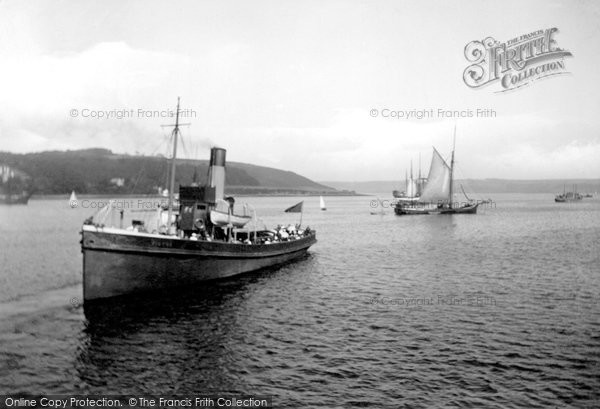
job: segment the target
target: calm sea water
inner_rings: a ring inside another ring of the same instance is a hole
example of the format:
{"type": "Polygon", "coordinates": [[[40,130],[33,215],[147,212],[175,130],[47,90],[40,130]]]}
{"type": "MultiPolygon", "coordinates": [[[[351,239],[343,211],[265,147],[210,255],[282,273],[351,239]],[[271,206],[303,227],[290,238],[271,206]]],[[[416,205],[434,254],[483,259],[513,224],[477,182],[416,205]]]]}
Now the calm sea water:
{"type": "Polygon", "coordinates": [[[588,199],[576,204],[554,204],[552,195],[495,195],[496,208],[482,208],[478,215],[397,217],[388,208],[385,215],[370,215],[371,197],[326,198],[328,211],[320,212],[317,198],[240,198],[256,207],[267,224],[296,221],[298,215],[282,213],[282,209],[305,199],[304,223],[318,230],[318,241],[304,260],[282,267],[175,293],[167,298],[140,297],[105,305],[86,320],[81,303],[80,224],[93,211],[69,208],[66,200],[32,200],[28,206],[0,207],[0,392],[59,393],[164,393],[179,394],[210,391],[273,396],[275,408],[316,407],[341,408],[358,407],[501,407],[600,407],[600,199],[588,199]]]}

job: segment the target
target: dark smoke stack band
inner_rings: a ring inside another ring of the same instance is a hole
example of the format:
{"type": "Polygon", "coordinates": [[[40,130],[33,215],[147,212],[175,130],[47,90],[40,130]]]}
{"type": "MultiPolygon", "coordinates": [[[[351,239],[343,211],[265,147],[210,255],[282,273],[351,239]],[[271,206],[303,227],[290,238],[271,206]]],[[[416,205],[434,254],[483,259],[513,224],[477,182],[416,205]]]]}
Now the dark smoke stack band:
{"type": "Polygon", "coordinates": [[[221,148],[213,147],[211,150],[210,162],[210,166],[223,166],[224,168],[226,161],[226,150],[221,148]]]}

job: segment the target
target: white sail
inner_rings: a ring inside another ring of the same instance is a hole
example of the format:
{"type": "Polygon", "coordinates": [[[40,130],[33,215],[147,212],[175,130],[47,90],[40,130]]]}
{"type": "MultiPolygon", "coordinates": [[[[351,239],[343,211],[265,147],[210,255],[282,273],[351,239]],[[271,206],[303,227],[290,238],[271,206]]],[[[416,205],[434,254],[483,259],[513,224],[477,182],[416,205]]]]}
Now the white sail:
{"type": "Polygon", "coordinates": [[[435,203],[441,201],[447,202],[449,200],[450,190],[450,177],[451,172],[450,168],[434,147],[432,159],[427,182],[423,190],[423,192],[419,200],[422,202],[426,202],[435,203]]]}
{"type": "Polygon", "coordinates": [[[322,196],[320,196],[320,209],[322,210],[326,210],[326,208],[324,200],[322,196]]]}
{"type": "Polygon", "coordinates": [[[70,199],[71,202],[76,201],[77,201],[77,198],[74,189],[71,194],[70,199]]]}
{"type": "Polygon", "coordinates": [[[416,181],[411,178],[407,180],[406,192],[406,196],[411,198],[417,196],[417,194],[418,194],[416,181]]]}

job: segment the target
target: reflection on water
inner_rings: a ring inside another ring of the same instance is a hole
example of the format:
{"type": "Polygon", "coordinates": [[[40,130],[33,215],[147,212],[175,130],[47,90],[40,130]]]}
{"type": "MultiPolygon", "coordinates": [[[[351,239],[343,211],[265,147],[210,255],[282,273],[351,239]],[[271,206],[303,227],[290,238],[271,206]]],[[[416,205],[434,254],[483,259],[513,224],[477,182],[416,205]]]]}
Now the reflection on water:
{"type": "MultiPolygon", "coordinates": [[[[77,223],[53,229],[53,221],[43,220],[42,246],[24,238],[18,228],[11,227],[13,240],[30,243],[14,249],[21,275],[9,274],[11,291],[35,295],[3,303],[0,309],[0,383],[12,391],[100,393],[171,393],[218,392],[273,395],[276,407],[403,407],[555,407],[592,407],[599,400],[600,300],[600,201],[556,207],[544,197],[506,197],[492,210],[484,209],[479,215],[406,217],[370,215],[369,198],[330,198],[327,212],[321,212],[307,199],[304,219],[317,229],[319,241],[306,258],[283,267],[175,292],[114,299],[84,308],[69,301],[80,296],[81,257],[78,246],[77,223]]],[[[270,224],[281,220],[281,210],[297,198],[255,199],[270,224]]],[[[10,217],[15,222],[30,215],[21,209],[10,217]]]]}
{"type": "Polygon", "coordinates": [[[140,381],[150,390],[177,392],[198,388],[202,390],[235,390],[236,381],[227,374],[225,362],[230,359],[229,344],[236,331],[247,332],[239,315],[246,283],[237,282],[224,284],[210,284],[203,288],[164,296],[153,295],[100,303],[87,307],[85,312],[88,321],[85,332],[88,338],[79,358],[79,372],[81,379],[94,386],[111,389],[136,391],[140,381]],[[156,377],[156,371],[160,371],[161,375],[156,377]]]}
{"type": "MultiPolygon", "coordinates": [[[[85,306],[86,326],[84,333],[87,335],[79,357],[79,372],[81,379],[93,386],[108,390],[120,390],[139,391],[140,381],[147,392],[158,390],[172,393],[198,390],[244,394],[254,390],[246,378],[251,377],[258,356],[248,356],[248,349],[268,346],[263,337],[270,323],[257,316],[262,308],[252,299],[265,281],[277,279],[277,275],[282,273],[279,268],[270,268],[235,279],[207,283],[200,287],[104,300],[85,306]],[[162,376],[156,377],[156,370],[161,372],[162,376]]],[[[312,256],[308,255],[289,266],[310,268],[312,256]]]]}

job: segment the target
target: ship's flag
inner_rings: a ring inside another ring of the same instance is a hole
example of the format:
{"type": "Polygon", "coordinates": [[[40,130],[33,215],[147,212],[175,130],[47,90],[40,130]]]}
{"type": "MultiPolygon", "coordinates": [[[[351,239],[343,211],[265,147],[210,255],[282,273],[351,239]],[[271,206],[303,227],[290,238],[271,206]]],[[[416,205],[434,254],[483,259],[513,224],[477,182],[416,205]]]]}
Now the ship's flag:
{"type": "Polygon", "coordinates": [[[303,205],[304,201],[302,201],[286,209],[285,212],[290,213],[301,213],[303,208],[303,205]]]}

